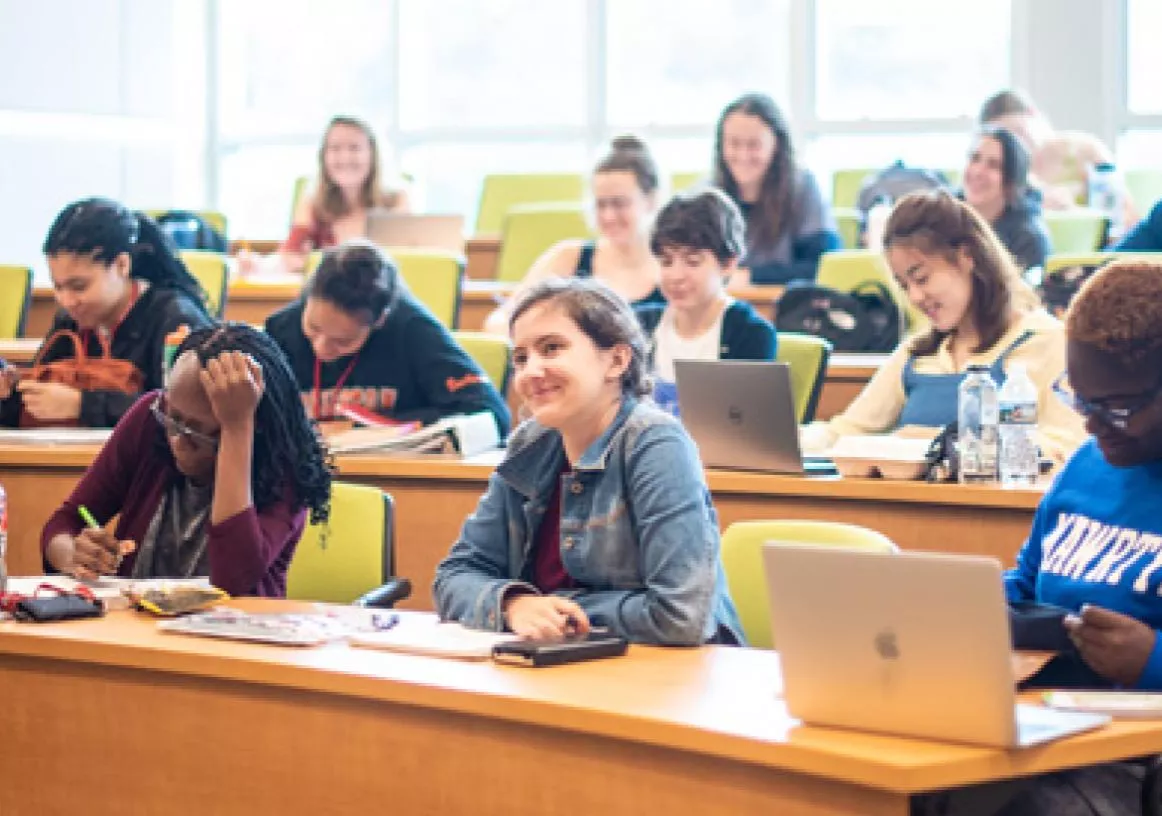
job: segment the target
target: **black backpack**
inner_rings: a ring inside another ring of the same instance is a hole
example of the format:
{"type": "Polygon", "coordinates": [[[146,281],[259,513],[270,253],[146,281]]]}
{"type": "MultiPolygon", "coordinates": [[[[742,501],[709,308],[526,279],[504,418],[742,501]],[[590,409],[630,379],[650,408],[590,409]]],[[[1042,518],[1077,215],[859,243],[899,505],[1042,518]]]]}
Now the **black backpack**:
{"type": "Polygon", "coordinates": [[[174,210],[160,214],[155,220],[162,232],[168,235],[179,250],[207,250],[224,253],[228,250],[226,237],[216,230],[197,212],[174,210]]]}
{"type": "Polygon", "coordinates": [[[880,201],[893,203],[911,192],[950,188],[948,182],[941,171],[906,166],[902,161],[897,161],[865,180],[858,194],[856,207],[865,219],[868,212],[880,201]]]}
{"type": "Polygon", "coordinates": [[[1044,275],[1035,288],[1047,310],[1056,317],[1062,318],[1067,310],[1073,297],[1084,282],[1100,268],[1103,264],[1082,264],[1064,267],[1044,275]]]}
{"type": "Polygon", "coordinates": [[[904,316],[888,290],[880,281],[866,281],[847,293],[806,281],[794,281],[787,286],[776,307],[776,328],[781,331],[809,334],[827,339],[837,352],[890,352],[900,343],[904,316]]]}

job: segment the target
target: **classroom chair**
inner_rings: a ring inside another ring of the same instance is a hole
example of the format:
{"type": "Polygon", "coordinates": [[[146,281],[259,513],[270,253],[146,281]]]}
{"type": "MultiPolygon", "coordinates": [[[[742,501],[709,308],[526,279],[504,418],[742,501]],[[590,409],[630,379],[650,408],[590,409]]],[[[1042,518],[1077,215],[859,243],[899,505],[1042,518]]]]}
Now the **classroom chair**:
{"type": "Polygon", "coordinates": [[[410,581],[394,577],[394,508],[391,496],[371,486],[333,482],[329,518],[321,524],[308,524],[292,558],[287,577],[287,597],[294,600],[315,601],[382,607],[389,607],[410,595],[410,581]]]}
{"type": "Polygon", "coordinates": [[[879,168],[853,168],[834,171],[832,179],[832,198],[831,203],[833,207],[852,208],[856,206],[860,189],[867,178],[879,172],[879,168]]]}
{"type": "Polygon", "coordinates": [[[512,371],[512,346],[508,338],[477,331],[456,331],[452,334],[456,341],[482,369],[499,393],[505,396],[512,371]]]}
{"type": "Polygon", "coordinates": [[[308,191],[311,181],[310,176],[302,176],[295,179],[292,194],[290,216],[288,224],[293,224],[295,215],[303,197],[308,191]]]}
{"type": "Polygon", "coordinates": [[[484,179],[477,214],[475,229],[476,234],[495,234],[502,231],[505,217],[514,206],[527,204],[564,203],[580,204],[583,198],[585,185],[583,176],[578,173],[559,173],[555,174],[488,174],[484,179]]]}
{"type": "Polygon", "coordinates": [[[762,555],[763,545],[768,542],[845,548],[891,553],[898,551],[896,545],[881,533],[859,526],[836,522],[805,520],[736,521],[727,528],[721,538],[721,555],[731,595],[738,610],[748,646],[773,649],[767,584],[762,555]]]}
{"type": "Polygon", "coordinates": [[[500,281],[516,282],[522,279],[542,253],[561,240],[574,238],[581,239],[589,237],[592,233],[580,204],[531,204],[515,206],[505,216],[501,230],[501,242],[497,265],[496,279],[500,281]]]}
{"type": "MultiPolygon", "coordinates": [[[[457,326],[462,293],[462,281],[465,262],[462,256],[447,251],[407,248],[386,248],[386,252],[395,261],[401,277],[415,298],[433,313],[438,321],[448,329],[453,329],[457,326]]],[[[314,272],[322,258],[322,251],[313,251],[308,255],[304,268],[304,274],[308,276],[314,272]]]]}
{"type": "Polygon", "coordinates": [[[31,302],[32,284],[32,269],[21,266],[0,264],[0,339],[14,339],[22,337],[31,302]]]}
{"type": "Polygon", "coordinates": [[[1060,253],[1086,253],[1100,250],[1105,239],[1107,230],[1107,219],[1104,214],[1085,209],[1062,211],[1047,211],[1043,214],[1045,223],[1049,233],[1051,252],[1055,254],[1060,253]]]}
{"type": "Polygon", "coordinates": [[[226,258],[219,253],[203,250],[182,250],[179,254],[189,271],[199,282],[207,296],[207,304],[210,314],[219,319],[223,317],[228,293],[228,270],[226,258]]]}
{"type": "Polygon", "coordinates": [[[670,178],[670,193],[677,193],[687,190],[696,186],[703,182],[708,182],[709,178],[708,174],[703,171],[681,171],[671,173],[670,178]]]}
{"type": "Polygon", "coordinates": [[[1162,200],[1162,169],[1152,169],[1129,169],[1125,173],[1125,181],[1126,189],[1134,203],[1135,208],[1139,216],[1144,217],[1149,213],[1156,203],[1162,200]]]}
{"type": "Polygon", "coordinates": [[[1045,275],[1073,266],[1090,267],[1096,267],[1101,266],[1119,257],[1119,253],[1105,252],[1084,251],[1071,253],[1065,252],[1052,254],[1047,257],[1044,271],[1045,275]]]}
{"type": "Polygon", "coordinates": [[[827,366],[832,348],[830,342],[817,336],[788,332],[778,332],[776,361],[788,364],[797,420],[800,425],[813,421],[818,402],[825,379],[827,366]]]}
{"type": "Polygon", "coordinates": [[[860,211],[853,207],[833,207],[832,212],[836,222],[839,235],[845,249],[859,249],[860,228],[862,219],[860,211]]]}
{"type": "Polygon", "coordinates": [[[912,333],[925,324],[926,320],[921,312],[912,304],[896,282],[883,256],[879,253],[864,249],[828,251],[821,257],[816,280],[817,285],[829,287],[842,292],[851,292],[866,282],[874,282],[885,286],[904,317],[902,327],[904,334],[912,333]]]}

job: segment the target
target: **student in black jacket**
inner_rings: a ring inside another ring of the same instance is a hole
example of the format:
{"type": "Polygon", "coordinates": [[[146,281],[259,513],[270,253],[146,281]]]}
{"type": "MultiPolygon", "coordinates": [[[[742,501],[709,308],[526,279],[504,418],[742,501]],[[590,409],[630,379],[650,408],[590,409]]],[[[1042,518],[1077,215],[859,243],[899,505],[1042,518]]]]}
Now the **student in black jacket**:
{"type": "MultiPolygon", "coordinates": [[[[163,388],[165,372],[165,336],[185,325],[192,331],[212,324],[201,287],[181,261],[174,246],[151,218],[108,199],[92,198],[72,202],[57,215],[43,244],[59,309],[46,341],[61,329],[78,333],[89,357],[102,356],[102,337],[109,343],[111,356],[131,362],[143,375],[143,392],[163,388]]],[[[38,423],[77,424],[88,427],[113,427],[140,395],[108,390],[82,390],[64,384],[31,382],[9,374],[0,377],[0,425],[18,426],[23,408],[38,423]]],[[[43,351],[42,363],[74,357],[75,350],[70,338],[61,337],[43,351]]]]}
{"type": "Polygon", "coordinates": [[[661,269],[660,287],[667,303],[638,306],[635,310],[651,343],[651,361],[655,376],[655,398],[659,405],[673,411],[676,407],[674,359],[774,360],[778,340],[773,324],[759,315],[749,303],[732,298],[724,288],[745,250],[744,223],[739,209],[727,195],[714,187],[673,197],[658,214],[651,239],[651,250],[659,260],[661,269]]]}
{"type": "Polygon", "coordinates": [[[450,415],[490,411],[494,416],[501,436],[506,435],[511,420],[506,404],[481,370],[432,314],[408,292],[393,262],[381,250],[366,241],[355,240],[326,251],[299,300],[275,313],[266,321],[266,330],[285,352],[303,395],[308,414],[320,422],[339,418],[338,406],[347,403],[401,421],[417,420],[427,424],[450,415]]]}

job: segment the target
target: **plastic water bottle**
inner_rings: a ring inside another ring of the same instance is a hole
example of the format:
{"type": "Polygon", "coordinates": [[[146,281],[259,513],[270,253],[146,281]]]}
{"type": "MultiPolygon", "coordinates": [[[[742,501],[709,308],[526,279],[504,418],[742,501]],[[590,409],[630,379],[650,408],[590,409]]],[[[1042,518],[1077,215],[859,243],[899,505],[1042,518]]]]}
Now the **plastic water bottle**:
{"type": "Polygon", "coordinates": [[[1089,208],[1101,212],[1108,218],[1109,226],[1107,237],[1111,240],[1119,239],[1124,231],[1123,214],[1124,216],[1122,189],[1120,180],[1115,166],[1110,163],[1099,163],[1090,168],[1088,175],[1088,197],[1087,201],[1089,208]]]}
{"type": "Polygon", "coordinates": [[[1039,452],[1034,436],[1037,423],[1037,389],[1028,375],[1024,364],[1014,363],[1009,366],[1007,378],[998,395],[1000,440],[1000,478],[1003,485],[1028,485],[1034,483],[1038,476],[1039,452]]]}
{"type": "Polygon", "coordinates": [[[8,527],[6,494],[2,486],[0,486],[0,594],[7,592],[7,582],[8,576],[6,563],[7,551],[7,535],[8,527]]]}
{"type": "Polygon", "coordinates": [[[959,479],[961,483],[995,482],[997,478],[998,440],[998,394],[996,385],[986,365],[970,365],[958,393],[958,429],[959,479]]]}

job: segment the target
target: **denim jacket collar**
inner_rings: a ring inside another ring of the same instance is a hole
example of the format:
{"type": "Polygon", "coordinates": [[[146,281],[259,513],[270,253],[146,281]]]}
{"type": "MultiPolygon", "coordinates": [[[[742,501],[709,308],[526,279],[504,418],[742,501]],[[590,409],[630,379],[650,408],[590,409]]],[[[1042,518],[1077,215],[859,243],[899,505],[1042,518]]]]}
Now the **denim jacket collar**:
{"type": "MultiPolygon", "coordinates": [[[[546,481],[546,474],[555,475],[557,471],[556,463],[563,454],[563,443],[559,431],[541,425],[531,420],[527,427],[518,430],[509,444],[509,454],[497,468],[497,474],[515,490],[529,499],[541,492],[546,481]]],[[[637,399],[623,396],[617,415],[600,437],[592,443],[574,465],[574,470],[604,471],[616,436],[637,404],[637,399]]]]}

